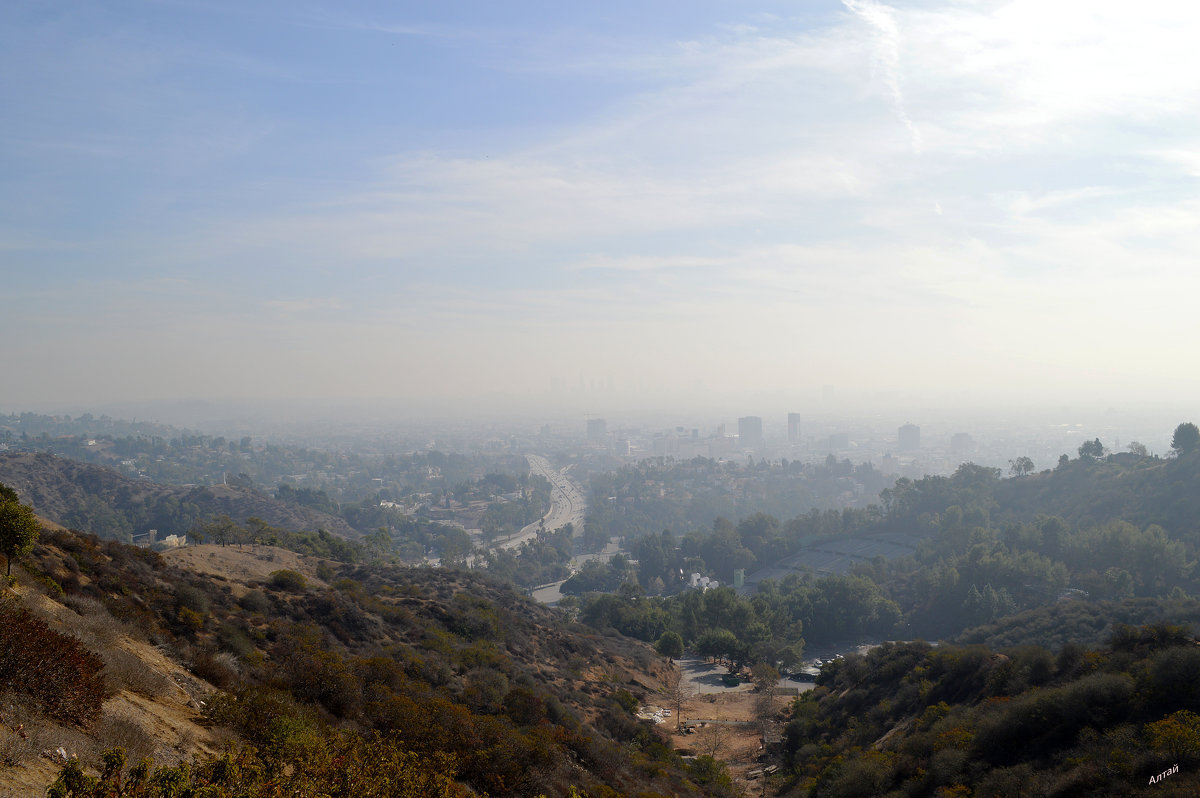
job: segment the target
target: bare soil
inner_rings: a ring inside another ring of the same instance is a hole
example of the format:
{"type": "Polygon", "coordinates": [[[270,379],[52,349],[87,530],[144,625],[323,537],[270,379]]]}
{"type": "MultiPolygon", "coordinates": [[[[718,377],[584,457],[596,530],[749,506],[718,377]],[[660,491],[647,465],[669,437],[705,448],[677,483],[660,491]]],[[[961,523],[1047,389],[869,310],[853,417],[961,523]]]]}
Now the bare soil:
{"type": "MultiPolygon", "coordinates": [[[[674,718],[669,718],[659,726],[668,736],[671,745],[677,750],[692,754],[704,753],[705,735],[711,726],[722,726],[723,743],[716,757],[724,760],[736,782],[745,782],[745,775],[750,771],[760,769],[766,764],[762,738],[759,725],[755,721],[755,706],[757,695],[750,686],[735,690],[696,695],[689,700],[682,714],[682,725],[696,728],[696,733],[688,734],[675,730],[674,718]]],[[[779,697],[775,699],[776,724],[782,722],[791,698],[779,697]]],[[[750,793],[758,796],[758,781],[755,788],[750,793]]]]}

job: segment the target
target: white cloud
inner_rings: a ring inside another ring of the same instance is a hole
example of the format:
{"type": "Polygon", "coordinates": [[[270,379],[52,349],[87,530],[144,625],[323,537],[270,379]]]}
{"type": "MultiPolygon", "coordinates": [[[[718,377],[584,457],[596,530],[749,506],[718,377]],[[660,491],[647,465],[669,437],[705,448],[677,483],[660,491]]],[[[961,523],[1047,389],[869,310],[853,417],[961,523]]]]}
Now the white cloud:
{"type": "Polygon", "coordinates": [[[922,147],[922,135],[907,112],[900,82],[901,66],[901,33],[893,11],[890,7],[871,0],[842,0],[844,6],[874,30],[876,61],[882,80],[887,88],[894,111],[909,133],[914,149],[919,152],[922,147]]]}
{"type": "Polygon", "coordinates": [[[1192,143],[1191,145],[1159,150],[1150,150],[1145,154],[1151,158],[1156,158],[1167,164],[1181,169],[1185,175],[1192,177],[1200,177],[1200,145],[1192,143]]]}
{"type": "MultiPolygon", "coordinates": [[[[708,373],[786,385],[805,379],[842,382],[950,377],[981,386],[1000,386],[1028,367],[1040,375],[1101,370],[1112,357],[1138,360],[1134,373],[1151,376],[1200,331],[1190,306],[1200,287],[1193,265],[1200,243],[1200,204],[1192,199],[1200,165],[1195,135],[1200,87],[1200,13],[1183,4],[1039,2],[845,2],[845,10],[817,29],[760,15],[685,41],[588,43],[565,62],[547,63],[546,54],[571,49],[558,42],[524,61],[508,52],[504,69],[559,70],[582,79],[613,73],[629,88],[577,117],[513,130],[454,131],[455,146],[417,152],[400,145],[363,152],[359,178],[307,183],[309,194],[294,197],[268,176],[231,177],[230,195],[257,179],[276,190],[253,209],[174,216],[169,230],[122,228],[95,248],[99,271],[127,261],[192,279],[145,292],[122,282],[74,289],[141,321],[107,334],[107,344],[131,343],[146,362],[165,341],[202,359],[215,338],[266,362],[283,350],[271,377],[283,386],[287,367],[364,369],[344,377],[345,391],[433,381],[449,392],[488,384],[542,386],[549,370],[571,381],[578,351],[614,372],[666,383],[666,375],[708,373]],[[384,379],[370,369],[376,361],[398,370],[384,379]]],[[[256,150],[263,123],[212,137],[215,150],[256,150]]],[[[51,250],[33,233],[0,237],[0,251],[51,250]]],[[[54,307],[49,293],[38,297],[39,311],[54,307]]],[[[422,36],[431,30],[416,26],[395,33],[422,36]]]]}

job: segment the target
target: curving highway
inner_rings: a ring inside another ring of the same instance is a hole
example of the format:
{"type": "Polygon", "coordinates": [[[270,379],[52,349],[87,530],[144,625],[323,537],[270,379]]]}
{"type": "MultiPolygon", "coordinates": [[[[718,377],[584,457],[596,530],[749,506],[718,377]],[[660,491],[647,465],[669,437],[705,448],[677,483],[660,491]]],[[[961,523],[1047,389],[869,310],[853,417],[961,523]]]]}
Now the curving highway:
{"type": "Polygon", "coordinates": [[[574,525],[577,534],[582,533],[586,504],[582,489],[566,475],[566,469],[556,470],[547,459],[539,455],[529,454],[527,458],[531,468],[531,472],[545,477],[551,484],[551,505],[549,510],[540,521],[526,526],[515,536],[499,544],[499,548],[513,548],[528,540],[534,539],[539,528],[543,527],[548,531],[554,531],[570,523],[574,525]]]}

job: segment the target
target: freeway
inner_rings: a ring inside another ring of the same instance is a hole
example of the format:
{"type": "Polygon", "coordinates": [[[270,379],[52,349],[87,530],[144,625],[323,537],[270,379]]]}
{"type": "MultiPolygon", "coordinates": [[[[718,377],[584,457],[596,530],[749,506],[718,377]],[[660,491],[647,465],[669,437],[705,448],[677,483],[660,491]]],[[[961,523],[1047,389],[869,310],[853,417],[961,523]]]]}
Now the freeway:
{"type": "Polygon", "coordinates": [[[554,469],[545,457],[529,454],[527,458],[531,468],[531,472],[545,477],[551,484],[551,507],[545,516],[539,521],[524,527],[518,534],[498,545],[502,548],[515,548],[525,541],[534,539],[540,527],[548,531],[554,531],[570,523],[574,525],[577,534],[582,532],[586,504],[582,490],[566,473],[566,469],[558,470],[554,469]]]}

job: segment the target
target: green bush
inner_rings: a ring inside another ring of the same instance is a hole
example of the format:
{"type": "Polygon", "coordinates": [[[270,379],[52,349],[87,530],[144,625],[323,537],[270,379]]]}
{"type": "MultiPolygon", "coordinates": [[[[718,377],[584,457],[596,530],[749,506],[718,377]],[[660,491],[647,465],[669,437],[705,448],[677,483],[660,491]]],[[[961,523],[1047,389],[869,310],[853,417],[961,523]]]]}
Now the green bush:
{"type": "Polygon", "coordinates": [[[287,569],[283,569],[272,572],[270,579],[270,585],[274,588],[290,592],[299,592],[305,590],[307,583],[305,577],[301,574],[295,571],[287,569]]]}

